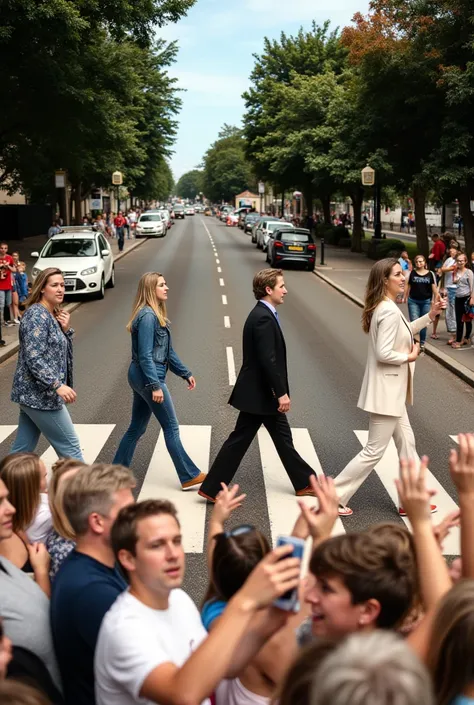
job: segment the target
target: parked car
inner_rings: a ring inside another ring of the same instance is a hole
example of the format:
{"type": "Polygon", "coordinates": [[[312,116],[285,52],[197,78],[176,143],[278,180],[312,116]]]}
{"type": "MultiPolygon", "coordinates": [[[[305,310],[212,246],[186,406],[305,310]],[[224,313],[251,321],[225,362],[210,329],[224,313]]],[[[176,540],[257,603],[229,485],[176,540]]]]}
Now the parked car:
{"type": "Polygon", "coordinates": [[[162,218],[165,223],[167,229],[170,229],[172,225],[172,221],[170,212],[166,209],[160,209],[160,214],[162,218]]]}
{"type": "Polygon", "coordinates": [[[162,237],[166,235],[167,229],[166,224],[161,215],[160,211],[147,211],[140,216],[136,224],[135,235],[137,238],[146,236],[151,237],[162,237]]]}
{"type": "Polygon", "coordinates": [[[226,222],[227,214],[233,212],[234,210],[235,209],[231,206],[229,205],[225,205],[221,207],[220,212],[220,219],[222,222],[226,222]]]}
{"type": "Polygon", "coordinates": [[[289,228],[284,223],[281,229],[276,229],[271,233],[267,248],[267,255],[266,259],[273,268],[282,265],[285,261],[300,262],[305,264],[309,272],[314,269],[316,254],[316,246],[312,239],[310,230],[302,228],[289,228]]]}
{"type": "Polygon", "coordinates": [[[181,204],[175,204],[174,207],[174,211],[175,219],[185,219],[185,207],[181,204]]]}
{"type": "Polygon", "coordinates": [[[185,211],[185,215],[188,216],[194,216],[195,214],[195,210],[193,206],[186,206],[185,211]]]}
{"type": "Polygon", "coordinates": [[[262,249],[265,253],[266,252],[269,239],[272,232],[278,229],[287,228],[292,229],[294,228],[293,224],[289,223],[283,223],[283,221],[267,221],[262,222],[261,226],[256,230],[257,236],[257,247],[262,249]]]}
{"type": "Polygon", "coordinates": [[[106,287],[111,288],[115,287],[115,272],[112,251],[109,243],[101,232],[95,230],[89,226],[83,227],[63,227],[61,232],[51,237],[40,252],[32,252],[30,256],[38,258],[32,270],[32,277],[33,281],[41,271],[49,267],[57,267],[63,272],[65,284],[65,292],[69,295],[81,294],[91,295],[100,299],[104,298],[106,287]]]}
{"type": "Polygon", "coordinates": [[[253,243],[257,243],[258,235],[258,230],[264,228],[262,227],[266,227],[266,224],[271,221],[276,222],[281,222],[278,218],[270,216],[263,216],[259,221],[257,226],[258,227],[253,230],[252,231],[252,241],[253,243]]]}
{"type": "Polygon", "coordinates": [[[255,226],[262,217],[257,213],[252,212],[245,215],[241,227],[245,233],[250,233],[254,224],[255,226]]]}
{"type": "Polygon", "coordinates": [[[227,214],[226,222],[226,226],[237,226],[238,224],[239,216],[236,212],[232,212],[227,214]]]}

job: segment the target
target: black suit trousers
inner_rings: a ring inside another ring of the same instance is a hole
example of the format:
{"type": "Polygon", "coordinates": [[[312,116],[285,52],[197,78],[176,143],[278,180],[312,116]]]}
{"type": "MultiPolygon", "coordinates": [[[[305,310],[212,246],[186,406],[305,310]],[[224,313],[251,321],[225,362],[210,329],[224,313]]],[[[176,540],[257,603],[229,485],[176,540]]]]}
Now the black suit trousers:
{"type": "Polygon", "coordinates": [[[313,469],[303,460],[294,447],[291,430],[286,415],[282,413],[270,415],[258,415],[240,411],[235,428],[223,445],[216,458],[201,488],[202,492],[213,498],[217,495],[221,489],[221,483],[230,484],[244,456],[262,424],[263,424],[269,433],[295,491],[303,489],[309,485],[309,476],[314,473],[313,469]]]}

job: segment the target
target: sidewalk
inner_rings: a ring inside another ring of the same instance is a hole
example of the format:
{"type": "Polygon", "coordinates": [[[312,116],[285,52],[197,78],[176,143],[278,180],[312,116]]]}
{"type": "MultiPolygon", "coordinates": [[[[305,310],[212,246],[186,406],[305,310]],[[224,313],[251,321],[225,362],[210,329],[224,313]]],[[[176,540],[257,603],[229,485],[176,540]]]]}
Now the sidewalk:
{"type": "MultiPolygon", "coordinates": [[[[47,236],[36,236],[20,240],[16,240],[8,241],[8,253],[18,251],[20,255],[20,260],[26,263],[27,271],[29,280],[31,280],[31,270],[37,258],[31,256],[31,252],[40,251],[47,240],[47,236]]],[[[0,364],[13,355],[18,351],[18,335],[19,325],[8,327],[2,325],[1,336],[7,345],[0,347],[0,364]]],[[[119,254],[118,247],[118,241],[115,239],[108,239],[111,245],[114,261],[116,262],[142,244],[148,239],[146,238],[137,239],[125,239],[123,252],[119,254]]],[[[81,304],[91,300],[85,296],[83,297],[74,297],[66,298],[67,304],[64,308],[70,312],[75,311],[81,304]]]]}
{"type": "MultiPolygon", "coordinates": [[[[362,308],[366,282],[373,262],[363,254],[355,253],[329,245],[325,245],[325,266],[316,264],[314,273],[330,285],[362,308]]],[[[446,330],[445,322],[442,317],[437,330],[438,340],[431,340],[429,328],[425,349],[426,353],[470,385],[474,387],[474,347],[467,347],[455,350],[446,344],[449,336],[446,330]]],[[[407,305],[403,304],[401,309],[408,319],[407,305]]]]}

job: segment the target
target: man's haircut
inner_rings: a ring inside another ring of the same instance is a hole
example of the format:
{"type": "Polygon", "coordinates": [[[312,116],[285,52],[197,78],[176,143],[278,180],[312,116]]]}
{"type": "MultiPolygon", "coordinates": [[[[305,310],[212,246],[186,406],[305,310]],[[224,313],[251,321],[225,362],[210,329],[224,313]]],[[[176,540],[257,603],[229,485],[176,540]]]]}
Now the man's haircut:
{"type": "Polygon", "coordinates": [[[153,516],[163,515],[163,514],[172,516],[180,527],[176,509],[173,503],[167,500],[157,500],[149,499],[125,507],[121,509],[113,525],[111,533],[111,542],[115,555],[118,561],[118,554],[120,550],[125,550],[135,556],[138,538],[137,529],[140,521],[153,516]]]}
{"type": "Polygon", "coordinates": [[[266,288],[267,287],[274,289],[277,283],[279,276],[283,276],[283,271],[280,269],[265,269],[256,273],[253,280],[253,292],[256,299],[259,300],[267,295],[266,288]]]}
{"type": "Polygon", "coordinates": [[[406,552],[401,552],[395,542],[385,541],[367,533],[339,535],[327,540],[317,547],[311,558],[309,571],[318,578],[339,578],[351,594],[351,600],[353,605],[374,599],[380,603],[380,612],[376,620],[376,627],[390,629],[397,625],[411,607],[415,588],[413,576],[412,561],[406,552]]]}
{"type": "Polygon", "coordinates": [[[93,512],[107,517],[114,502],[114,495],[117,491],[134,488],[136,483],[134,476],[129,469],[120,465],[98,463],[80,469],[75,476],[68,481],[64,490],[63,501],[64,511],[76,536],[80,537],[87,533],[89,524],[88,519],[93,512]]]}
{"type": "Polygon", "coordinates": [[[313,678],[312,692],[308,705],[348,705],[394,705],[434,705],[434,698],[429,673],[411,648],[399,637],[392,633],[379,631],[368,634],[352,634],[324,659],[313,678]]]}

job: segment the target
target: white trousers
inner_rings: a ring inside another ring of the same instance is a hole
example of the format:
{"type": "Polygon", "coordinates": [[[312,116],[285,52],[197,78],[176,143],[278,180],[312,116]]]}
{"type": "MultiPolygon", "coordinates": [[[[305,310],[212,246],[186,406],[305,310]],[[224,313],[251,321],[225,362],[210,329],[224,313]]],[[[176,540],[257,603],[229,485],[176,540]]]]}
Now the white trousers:
{"type": "Polygon", "coordinates": [[[356,457],[355,456],[335,479],[336,490],[341,504],[345,506],[382,458],[392,437],[395,443],[398,452],[399,458],[419,460],[416,450],[414,434],[405,408],[403,415],[398,417],[369,413],[369,434],[367,444],[356,457]]]}

